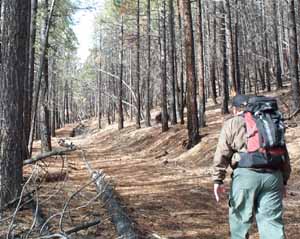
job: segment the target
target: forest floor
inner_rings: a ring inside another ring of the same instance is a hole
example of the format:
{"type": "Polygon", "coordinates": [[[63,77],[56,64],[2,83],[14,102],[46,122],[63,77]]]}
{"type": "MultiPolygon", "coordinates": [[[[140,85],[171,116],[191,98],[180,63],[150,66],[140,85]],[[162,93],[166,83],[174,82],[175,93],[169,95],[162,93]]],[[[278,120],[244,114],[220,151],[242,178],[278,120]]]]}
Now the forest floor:
{"type": "MultiPolygon", "coordinates": [[[[101,130],[97,129],[96,119],[84,122],[88,129],[86,133],[73,138],[68,137],[75,125],[69,125],[57,131],[57,137],[52,140],[55,147],[59,138],[67,138],[86,152],[86,157],[94,170],[103,170],[114,185],[128,214],[133,221],[140,234],[140,238],[197,239],[222,239],[229,238],[228,215],[228,203],[225,197],[221,203],[216,203],[213,196],[211,176],[211,165],[223,119],[220,115],[219,107],[209,106],[207,113],[207,127],[201,130],[202,142],[188,152],[183,146],[187,136],[186,126],[180,125],[171,126],[168,132],[162,134],[160,125],[153,123],[152,127],[137,130],[132,122],[126,122],[124,129],[119,132],[116,125],[108,126],[101,130]]],[[[52,158],[43,163],[47,165],[48,177],[47,184],[41,191],[41,204],[44,209],[44,214],[49,215],[62,210],[64,203],[72,194],[89,181],[89,175],[81,158],[80,151],[75,151],[67,156],[67,161],[52,158]],[[67,173],[67,179],[63,180],[63,186],[57,187],[59,180],[54,176],[63,172],[67,173]]],[[[95,201],[85,207],[81,205],[97,195],[93,183],[70,200],[69,213],[65,217],[66,227],[84,221],[90,221],[92,217],[100,217],[102,223],[86,231],[77,234],[74,238],[118,238],[105,210],[95,201]],[[71,222],[66,222],[71,218],[71,222]]],[[[298,126],[294,125],[287,129],[287,139],[293,170],[288,188],[288,197],[284,200],[285,210],[284,217],[288,239],[300,239],[300,126],[298,121],[298,126]]],[[[250,238],[255,239],[259,238],[256,228],[253,226],[250,238]]],[[[33,170],[31,165],[25,171],[28,175],[33,170]]],[[[229,172],[226,183],[229,190],[229,172]]],[[[23,219],[30,220],[27,212],[23,219]]],[[[58,221],[52,220],[53,227],[58,221]]],[[[39,145],[37,141],[35,145],[37,151],[39,145]]]]}

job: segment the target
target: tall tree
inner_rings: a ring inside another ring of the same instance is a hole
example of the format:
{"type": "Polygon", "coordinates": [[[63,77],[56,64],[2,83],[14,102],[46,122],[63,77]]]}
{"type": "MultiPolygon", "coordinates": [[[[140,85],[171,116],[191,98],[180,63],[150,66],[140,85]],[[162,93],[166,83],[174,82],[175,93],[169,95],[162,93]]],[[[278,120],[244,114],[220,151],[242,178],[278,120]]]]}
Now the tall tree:
{"type": "Polygon", "coordinates": [[[40,118],[41,134],[41,144],[42,152],[51,151],[52,148],[51,143],[50,119],[50,115],[48,105],[48,91],[49,81],[48,66],[49,62],[48,55],[48,49],[49,47],[48,38],[45,38],[45,33],[47,25],[48,13],[48,0],[44,0],[44,11],[43,28],[41,32],[41,42],[45,42],[46,47],[45,48],[45,53],[43,69],[43,77],[41,81],[41,87],[40,108],[40,112],[41,120],[40,118]]]}
{"type": "Polygon", "coordinates": [[[226,20],[226,15],[225,4],[224,0],[221,3],[222,23],[221,25],[220,23],[220,34],[222,38],[222,43],[223,63],[223,75],[222,94],[222,110],[221,108],[222,114],[228,114],[229,112],[228,106],[229,94],[228,83],[229,79],[228,74],[228,61],[227,42],[228,40],[226,32],[227,27],[226,20]]]}
{"type": "Polygon", "coordinates": [[[38,104],[39,102],[39,98],[41,83],[43,75],[45,58],[48,44],[47,44],[49,36],[50,27],[52,23],[52,19],[54,11],[56,0],[52,0],[52,1],[50,9],[46,23],[45,31],[44,32],[45,36],[43,38],[43,42],[41,42],[40,51],[40,57],[39,68],[37,76],[37,85],[35,93],[33,100],[32,113],[30,132],[28,146],[29,155],[31,155],[35,129],[38,104]]]}
{"type": "Polygon", "coordinates": [[[211,94],[213,101],[216,106],[217,102],[217,93],[216,89],[217,75],[217,57],[216,59],[217,51],[217,6],[215,0],[213,4],[214,9],[213,28],[213,38],[212,36],[213,42],[213,48],[212,53],[211,66],[210,70],[211,70],[210,74],[211,90],[211,94]]]}
{"type": "Polygon", "coordinates": [[[275,25],[274,23],[275,32],[276,52],[276,83],[277,89],[279,89],[283,87],[282,80],[282,72],[283,68],[282,59],[282,41],[281,43],[282,38],[280,22],[280,17],[279,4],[278,0],[273,0],[274,19],[275,25]]]}
{"type": "Polygon", "coordinates": [[[30,29],[30,33],[29,50],[28,54],[29,60],[29,64],[28,79],[26,83],[25,81],[25,90],[24,111],[24,127],[25,135],[24,142],[27,147],[29,139],[30,131],[31,118],[32,110],[33,86],[34,84],[34,73],[35,51],[36,29],[37,24],[36,23],[37,15],[38,1],[36,0],[31,0],[31,10],[30,25],[29,23],[30,29]]]}
{"type": "Polygon", "coordinates": [[[172,125],[177,124],[176,105],[176,86],[175,81],[176,83],[175,66],[175,51],[176,47],[175,42],[175,37],[174,8],[173,0],[169,0],[168,2],[169,10],[169,25],[170,39],[170,43],[169,60],[171,68],[171,73],[170,75],[171,81],[171,123],[172,125]]]}
{"type": "Polygon", "coordinates": [[[17,197],[21,190],[21,186],[23,175],[23,161],[25,157],[23,142],[24,137],[23,132],[23,113],[24,91],[24,82],[26,82],[28,77],[28,62],[29,28],[28,26],[30,14],[30,1],[6,0],[2,0],[2,16],[1,53],[0,90],[0,169],[0,207],[17,197]],[[26,25],[24,28],[24,22],[26,25]]]}
{"type": "Polygon", "coordinates": [[[118,90],[119,88],[118,101],[118,112],[119,116],[118,123],[118,129],[120,130],[124,128],[124,124],[123,105],[123,83],[123,67],[124,49],[124,17],[122,13],[121,18],[121,40],[120,59],[120,72],[119,81],[119,85],[118,90]]]}
{"type": "Polygon", "coordinates": [[[291,0],[290,4],[291,20],[291,26],[290,35],[291,43],[290,41],[291,55],[291,72],[292,92],[292,109],[295,111],[300,109],[300,95],[299,74],[299,61],[298,44],[297,27],[296,14],[295,5],[295,1],[291,0]]]}
{"type": "Polygon", "coordinates": [[[184,101],[184,55],[183,50],[184,52],[183,45],[183,35],[182,22],[182,18],[179,1],[177,1],[178,17],[179,34],[180,46],[180,57],[179,55],[180,61],[180,74],[179,79],[180,77],[180,93],[178,98],[179,104],[179,109],[180,123],[183,124],[184,124],[184,109],[185,105],[184,101]]]}
{"type": "Polygon", "coordinates": [[[193,32],[191,4],[190,0],[180,0],[181,6],[181,12],[183,17],[184,23],[185,47],[186,70],[187,78],[187,113],[188,141],[187,148],[191,148],[197,144],[200,140],[198,124],[197,104],[196,93],[196,78],[195,61],[194,38],[193,32]]]}
{"type": "Polygon", "coordinates": [[[137,100],[136,105],[137,109],[136,116],[136,127],[137,129],[141,128],[141,110],[140,83],[140,77],[141,79],[140,72],[141,74],[140,69],[140,0],[137,0],[137,10],[136,14],[137,22],[137,30],[136,49],[136,88],[137,100]]]}
{"type": "Polygon", "coordinates": [[[203,46],[204,48],[203,39],[203,29],[202,24],[203,26],[202,19],[202,0],[198,0],[196,1],[197,5],[197,12],[198,10],[197,19],[197,23],[198,43],[198,66],[199,96],[199,127],[203,128],[204,126],[205,128],[205,89],[204,68],[204,55],[203,46]]]}
{"type": "Polygon", "coordinates": [[[151,126],[151,122],[150,121],[151,117],[150,112],[150,88],[151,70],[151,1],[149,0],[147,0],[147,70],[146,89],[146,113],[145,124],[147,127],[151,126]]]}
{"type": "Polygon", "coordinates": [[[166,22],[166,0],[163,0],[163,8],[162,25],[163,23],[162,31],[163,37],[162,42],[163,47],[162,51],[162,57],[161,70],[162,72],[161,77],[162,75],[161,84],[161,96],[162,94],[161,106],[162,118],[161,116],[162,126],[162,132],[164,132],[168,130],[169,129],[168,124],[168,119],[167,100],[167,49],[166,22]]]}

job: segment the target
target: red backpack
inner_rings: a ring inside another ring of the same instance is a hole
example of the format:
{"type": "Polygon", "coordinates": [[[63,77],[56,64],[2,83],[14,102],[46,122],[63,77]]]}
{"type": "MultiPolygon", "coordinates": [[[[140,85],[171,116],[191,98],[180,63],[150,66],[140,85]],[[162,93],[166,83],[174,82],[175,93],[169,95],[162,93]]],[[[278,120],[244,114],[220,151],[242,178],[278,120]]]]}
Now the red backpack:
{"type": "Polygon", "coordinates": [[[278,111],[278,107],[276,99],[262,96],[256,96],[249,99],[244,116],[247,135],[247,153],[241,153],[241,160],[239,163],[239,167],[256,168],[267,168],[276,169],[281,167],[283,160],[285,160],[286,150],[284,132],[285,134],[285,129],[282,114],[278,111]]]}

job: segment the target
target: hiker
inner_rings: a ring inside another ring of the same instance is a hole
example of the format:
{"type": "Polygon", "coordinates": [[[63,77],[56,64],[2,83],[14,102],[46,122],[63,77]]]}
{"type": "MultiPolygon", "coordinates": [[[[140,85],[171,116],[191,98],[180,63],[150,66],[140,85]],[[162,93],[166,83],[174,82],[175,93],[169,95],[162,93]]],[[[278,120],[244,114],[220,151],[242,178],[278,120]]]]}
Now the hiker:
{"type": "Polygon", "coordinates": [[[219,202],[221,194],[225,193],[223,181],[226,175],[226,170],[229,165],[233,168],[231,187],[229,197],[229,219],[231,239],[243,239],[248,238],[248,231],[252,223],[253,216],[255,216],[260,236],[261,239],[281,239],[285,238],[284,228],[282,216],[283,212],[282,200],[286,193],[286,185],[291,172],[290,162],[284,140],[284,129],[281,115],[277,109],[277,103],[273,98],[263,97],[249,97],[245,95],[238,95],[233,98],[232,107],[233,115],[225,121],[219,139],[214,158],[213,176],[214,184],[214,194],[217,202],[219,202]],[[269,141],[264,134],[261,122],[274,126],[272,133],[276,133],[277,137],[277,144],[264,145],[272,139],[268,131],[269,141]],[[271,121],[262,121],[266,115],[271,121]],[[263,117],[259,120],[253,120],[257,117],[263,117]],[[273,117],[278,120],[273,120],[273,117]]]}

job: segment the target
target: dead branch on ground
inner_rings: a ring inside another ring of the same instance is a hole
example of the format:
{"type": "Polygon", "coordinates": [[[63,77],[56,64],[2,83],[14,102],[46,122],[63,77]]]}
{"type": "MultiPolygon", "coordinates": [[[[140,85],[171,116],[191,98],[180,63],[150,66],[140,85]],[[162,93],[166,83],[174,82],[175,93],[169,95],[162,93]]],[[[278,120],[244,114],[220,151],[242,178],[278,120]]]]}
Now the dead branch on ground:
{"type": "Polygon", "coordinates": [[[56,149],[52,151],[43,153],[31,158],[32,159],[28,159],[23,162],[23,165],[25,165],[37,163],[37,162],[52,156],[59,155],[63,155],[68,152],[75,151],[76,149],[76,147],[72,147],[74,148],[70,148],[56,149]]]}
{"type": "Polygon", "coordinates": [[[109,214],[119,236],[119,237],[129,239],[134,239],[138,238],[137,233],[136,235],[135,229],[132,222],[129,217],[124,210],[124,207],[121,206],[117,196],[114,189],[106,179],[106,176],[103,171],[94,171],[86,158],[85,153],[82,149],[82,159],[84,162],[88,171],[89,171],[91,177],[95,182],[96,189],[100,196],[101,201],[104,203],[104,206],[109,214]]]}

